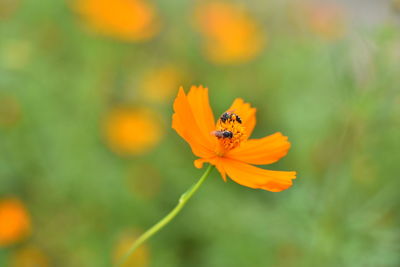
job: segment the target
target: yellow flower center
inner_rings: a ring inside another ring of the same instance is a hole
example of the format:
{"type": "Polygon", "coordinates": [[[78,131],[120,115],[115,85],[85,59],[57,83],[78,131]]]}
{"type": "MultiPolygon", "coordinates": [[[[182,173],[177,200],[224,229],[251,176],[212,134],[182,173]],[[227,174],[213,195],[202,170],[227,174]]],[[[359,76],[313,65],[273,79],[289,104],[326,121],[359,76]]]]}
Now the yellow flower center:
{"type": "Polygon", "coordinates": [[[214,134],[218,140],[217,154],[221,156],[226,152],[239,146],[241,142],[247,138],[245,128],[242,124],[241,118],[237,114],[229,112],[224,112],[219,119],[216,126],[216,131],[214,131],[214,134]]]}

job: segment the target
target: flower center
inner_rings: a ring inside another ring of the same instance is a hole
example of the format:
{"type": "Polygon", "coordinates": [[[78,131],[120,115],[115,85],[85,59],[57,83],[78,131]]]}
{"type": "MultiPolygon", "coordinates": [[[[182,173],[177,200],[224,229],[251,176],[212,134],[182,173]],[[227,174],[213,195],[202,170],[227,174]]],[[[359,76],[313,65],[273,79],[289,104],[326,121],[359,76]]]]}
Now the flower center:
{"type": "Polygon", "coordinates": [[[226,152],[239,146],[242,141],[246,139],[247,136],[245,130],[244,125],[243,127],[241,119],[237,114],[230,112],[226,112],[221,115],[218,121],[216,126],[216,130],[212,133],[217,137],[219,145],[217,149],[217,154],[222,155],[226,152]]]}

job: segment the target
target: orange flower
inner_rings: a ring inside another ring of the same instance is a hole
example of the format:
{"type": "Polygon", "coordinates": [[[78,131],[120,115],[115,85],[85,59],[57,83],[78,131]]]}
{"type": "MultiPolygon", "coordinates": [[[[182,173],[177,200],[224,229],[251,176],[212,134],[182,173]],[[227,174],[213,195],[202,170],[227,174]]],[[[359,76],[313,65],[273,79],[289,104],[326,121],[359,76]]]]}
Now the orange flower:
{"type": "Polygon", "coordinates": [[[146,40],[154,36],[158,31],[158,25],[156,21],[156,13],[154,8],[150,3],[145,0],[75,0],[75,6],[77,11],[79,12],[92,28],[103,34],[111,36],[126,41],[139,41],[146,40]]]}
{"type": "Polygon", "coordinates": [[[146,152],[155,146],[161,139],[163,130],[158,121],[158,114],[144,108],[135,108],[137,109],[121,107],[120,108],[116,108],[110,112],[105,122],[105,132],[108,143],[111,149],[118,154],[125,155],[138,155],[146,152]]]}
{"type": "Polygon", "coordinates": [[[174,110],[172,126],[183,139],[189,143],[194,154],[199,157],[194,163],[197,168],[201,168],[204,162],[214,164],[226,182],[226,175],[239,184],[252,188],[258,188],[274,192],[282,191],[290,187],[296,176],[296,171],[274,171],[262,169],[249,164],[261,165],[274,163],[287,154],[290,144],[285,136],[278,132],[260,139],[248,139],[254,129],[256,122],[255,114],[257,110],[239,98],[235,99],[232,105],[215,123],[213,113],[209,104],[207,88],[193,86],[187,96],[181,87],[173,105],[174,110]]]}
{"type": "Polygon", "coordinates": [[[0,201],[0,246],[8,245],[16,242],[20,240],[30,233],[30,219],[28,214],[23,205],[20,201],[16,199],[11,198],[0,201]]]}
{"type": "Polygon", "coordinates": [[[251,60],[261,52],[264,44],[264,39],[258,24],[245,10],[232,4],[215,2],[202,5],[198,9],[196,15],[198,28],[205,38],[205,42],[204,46],[205,54],[209,60],[216,63],[227,64],[241,63],[251,60]]]}

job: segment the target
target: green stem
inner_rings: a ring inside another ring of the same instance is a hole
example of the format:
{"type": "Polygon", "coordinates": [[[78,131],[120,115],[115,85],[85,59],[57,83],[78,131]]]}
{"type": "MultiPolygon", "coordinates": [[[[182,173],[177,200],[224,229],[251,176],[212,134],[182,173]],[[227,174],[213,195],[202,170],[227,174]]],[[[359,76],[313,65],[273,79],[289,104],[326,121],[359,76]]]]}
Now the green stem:
{"type": "Polygon", "coordinates": [[[121,259],[116,266],[120,266],[125,263],[132,254],[139,246],[165,226],[178,214],[188,201],[200,187],[204,182],[207,178],[213,169],[215,167],[210,164],[205,172],[196,184],[195,184],[180,197],[177,206],[173,210],[157,223],[140,236],[132,245],[128,251],[121,259]]]}

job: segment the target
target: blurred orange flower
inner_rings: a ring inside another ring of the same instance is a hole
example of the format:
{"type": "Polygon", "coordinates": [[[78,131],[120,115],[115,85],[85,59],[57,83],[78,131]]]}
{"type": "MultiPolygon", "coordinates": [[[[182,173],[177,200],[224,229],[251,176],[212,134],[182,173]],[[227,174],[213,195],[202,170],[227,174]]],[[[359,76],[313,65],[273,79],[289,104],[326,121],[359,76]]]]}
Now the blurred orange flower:
{"type": "Polygon", "coordinates": [[[75,0],[75,8],[92,28],[102,34],[114,37],[121,40],[128,41],[140,41],[147,40],[154,36],[158,32],[159,27],[154,6],[146,0],[75,0]]]}
{"type": "Polygon", "coordinates": [[[232,64],[246,62],[256,57],[261,51],[265,42],[265,37],[255,20],[243,9],[232,4],[219,2],[210,2],[199,6],[196,12],[196,18],[198,29],[205,36],[204,47],[204,51],[207,58],[214,63],[227,64],[232,64]]]}
{"type": "MultiPolygon", "coordinates": [[[[150,253],[149,249],[147,245],[142,245],[133,253],[125,263],[120,266],[123,267],[144,267],[149,266],[150,258],[150,253]]],[[[135,230],[125,232],[117,242],[113,253],[115,261],[121,258],[131,246],[134,241],[140,236],[139,231],[135,229],[135,230]]]]}
{"type": "Polygon", "coordinates": [[[214,164],[226,182],[226,175],[236,182],[244,186],[276,192],[289,188],[296,176],[296,171],[274,171],[262,169],[249,164],[261,165],[274,163],[287,154],[290,144],[287,137],[278,132],[260,139],[248,139],[254,129],[256,122],[255,114],[257,110],[239,98],[235,99],[231,107],[215,122],[212,110],[209,104],[207,88],[193,86],[187,96],[181,87],[173,105],[174,110],[172,126],[183,139],[189,143],[194,154],[199,157],[194,163],[197,168],[201,168],[204,162],[214,164]]]}
{"type": "Polygon", "coordinates": [[[144,153],[151,149],[159,142],[162,136],[163,130],[159,122],[159,115],[149,109],[139,108],[128,108],[120,107],[114,109],[109,113],[105,123],[106,138],[111,149],[118,154],[127,155],[135,155],[144,153]]]}
{"type": "Polygon", "coordinates": [[[179,85],[182,79],[183,74],[178,68],[171,66],[165,66],[158,68],[154,69],[145,74],[143,79],[140,85],[141,93],[145,99],[155,102],[161,102],[168,101],[172,96],[176,89],[179,85]]]}
{"type": "Polygon", "coordinates": [[[28,235],[30,232],[31,225],[29,216],[25,208],[21,202],[18,199],[12,198],[0,200],[0,246],[5,246],[19,241],[28,235]]]}

